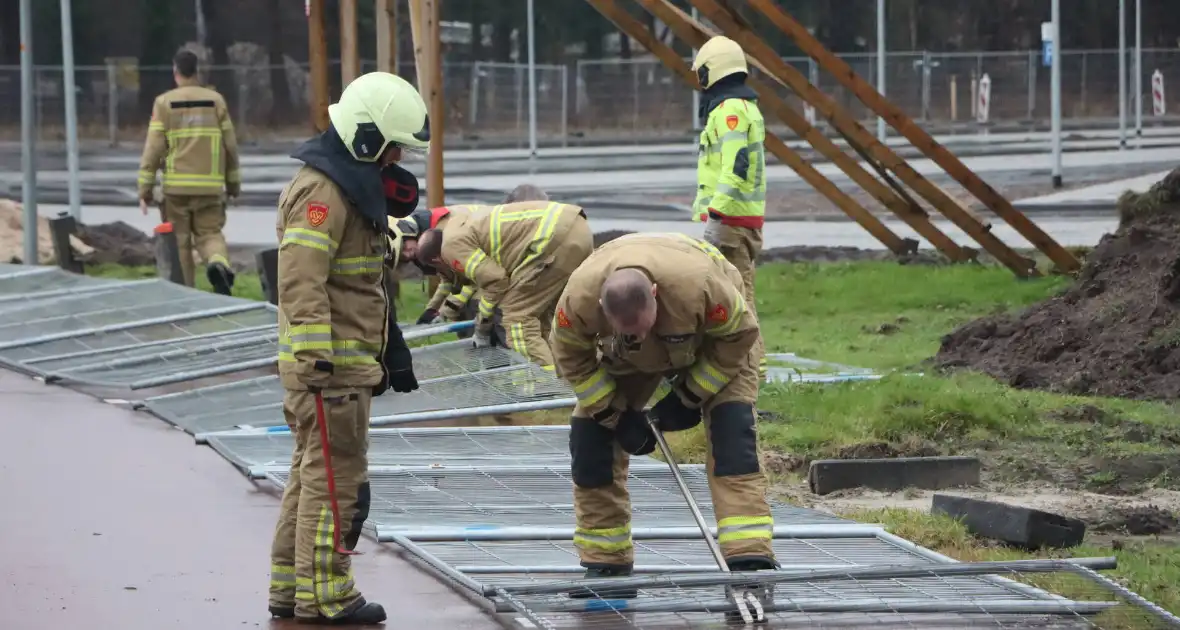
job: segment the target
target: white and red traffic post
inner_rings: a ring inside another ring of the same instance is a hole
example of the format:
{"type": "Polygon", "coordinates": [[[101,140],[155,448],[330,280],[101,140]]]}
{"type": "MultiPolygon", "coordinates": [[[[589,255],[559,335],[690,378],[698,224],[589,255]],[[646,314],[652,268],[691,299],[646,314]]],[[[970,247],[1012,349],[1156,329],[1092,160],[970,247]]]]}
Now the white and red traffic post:
{"type": "Polygon", "coordinates": [[[991,79],[987,73],[984,73],[978,83],[976,109],[976,119],[978,123],[983,124],[988,123],[990,112],[991,79]]]}
{"type": "Polygon", "coordinates": [[[1153,112],[1155,116],[1162,116],[1166,114],[1166,103],[1164,82],[1164,78],[1161,71],[1157,69],[1152,73],[1151,81],[1153,112]]]}

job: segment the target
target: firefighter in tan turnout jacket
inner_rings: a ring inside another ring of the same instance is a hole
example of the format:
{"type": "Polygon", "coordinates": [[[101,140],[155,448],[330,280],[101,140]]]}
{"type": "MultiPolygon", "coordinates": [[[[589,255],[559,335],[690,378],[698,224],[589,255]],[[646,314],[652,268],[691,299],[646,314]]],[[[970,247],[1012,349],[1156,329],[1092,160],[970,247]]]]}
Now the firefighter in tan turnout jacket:
{"type": "Polygon", "coordinates": [[[418,241],[418,255],[445,273],[474,285],[480,294],[473,338],[475,347],[486,347],[492,344],[495,309],[500,308],[502,325],[509,347],[545,369],[553,370],[553,355],[546,338],[557,299],[569,276],[593,251],[593,236],[583,210],[577,206],[547,201],[524,201],[491,207],[475,205],[467,217],[457,217],[443,230],[428,230],[418,241]]]}
{"type": "MultiPolygon", "coordinates": [[[[277,228],[279,240],[279,373],[285,391],[284,415],[295,436],[295,448],[272,548],[269,610],[273,616],[311,623],[364,624],[384,622],[387,614],[379,604],[366,602],[354,583],[350,559],[369,511],[370,491],[367,476],[368,434],[371,398],[390,388],[400,393],[417,389],[410,356],[385,289],[386,235],[389,209],[382,185],[382,166],[413,178],[397,164],[403,148],[425,149],[429,141],[425,105],[415,89],[397,76],[378,72],[364,75],[350,83],[329,111],[331,128],[303,145],[291,156],[305,163],[280,197],[277,228]]],[[[417,204],[417,183],[414,179],[412,206],[417,204]]]]}
{"type": "Polygon", "coordinates": [[[185,284],[194,285],[193,247],[207,267],[206,274],[215,292],[230,295],[233,283],[225,239],[222,233],[226,220],[226,197],[237,197],[240,193],[239,157],[234,129],[224,98],[214,90],[200,86],[197,79],[197,57],[192,51],[182,50],[174,57],[174,78],[178,87],[156,98],[140,164],[138,182],[141,209],[146,216],[148,204],[152,202],[157,169],[162,171],[162,219],[171,224],[177,240],[185,284]]]}
{"type": "MultiPolygon", "coordinates": [[[[571,276],[557,306],[551,338],[558,374],[572,385],[578,401],[571,420],[570,444],[576,520],[574,541],[588,577],[629,576],[634,562],[627,480],[629,455],[646,455],[655,449],[655,439],[643,411],[666,376],[673,387],[650,409],[663,431],[686,430],[704,421],[709,445],[706,470],[718,522],[718,541],[731,569],[739,572],[776,568],[771,544],[773,525],[766,496],[767,483],[759,465],[753,406],[759,391],[757,342],[760,336],[757,319],[745,301],[741,273],[711,244],[680,234],[637,234],[620,237],[600,247],[571,276]]],[[[614,597],[635,597],[634,589],[621,589],[614,597]]],[[[591,594],[575,591],[571,596],[586,597],[591,594]]]]}

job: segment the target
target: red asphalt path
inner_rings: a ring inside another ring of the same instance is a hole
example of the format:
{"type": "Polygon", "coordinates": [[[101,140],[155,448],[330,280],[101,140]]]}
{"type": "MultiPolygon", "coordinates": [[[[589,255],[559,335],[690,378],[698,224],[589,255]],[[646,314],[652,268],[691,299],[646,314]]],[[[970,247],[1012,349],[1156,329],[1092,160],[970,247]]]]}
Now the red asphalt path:
{"type": "MultiPolygon", "coordinates": [[[[0,630],[207,630],[309,627],[270,620],[266,610],[271,532],[278,512],[278,495],[253,486],[210,448],[195,445],[191,437],[147,415],[104,404],[87,396],[0,369],[0,630]]],[[[385,628],[468,630],[498,629],[504,627],[462,595],[405,561],[396,550],[365,540],[360,547],[364,554],[353,561],[357,582],[369,600],[384,604],[390,618],[385,628]]]]}

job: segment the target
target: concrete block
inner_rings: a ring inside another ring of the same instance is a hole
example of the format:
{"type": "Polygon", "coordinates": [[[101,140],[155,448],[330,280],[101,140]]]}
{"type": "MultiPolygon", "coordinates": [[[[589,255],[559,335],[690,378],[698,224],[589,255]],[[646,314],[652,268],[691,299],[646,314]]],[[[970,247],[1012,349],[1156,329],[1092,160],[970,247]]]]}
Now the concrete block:
{"type": "Polygon", "coordinates": [[[944,514],[961,521],[972,534],[1031,550],[1047,547],[1056,548],[1074,547],[1082,543],[1086,528],[1085,523],[1080,520],[1030,508],[972,498],[940,494],[935,494],[932,500],[931,513],[944,514]]]}
{"type": "Polygon", "coordinates": [[[910,487],[925,489],[943,489],[952,487],[976,485],[980,483],[981,464],[977,458],[964,456],[924,457],[845,460],[816,460],[811,463],[808,476],[810,489],[814,494],[824,495],[837,490],[853,488],[867,488],[884,491],[897,491],[910,487]]]}

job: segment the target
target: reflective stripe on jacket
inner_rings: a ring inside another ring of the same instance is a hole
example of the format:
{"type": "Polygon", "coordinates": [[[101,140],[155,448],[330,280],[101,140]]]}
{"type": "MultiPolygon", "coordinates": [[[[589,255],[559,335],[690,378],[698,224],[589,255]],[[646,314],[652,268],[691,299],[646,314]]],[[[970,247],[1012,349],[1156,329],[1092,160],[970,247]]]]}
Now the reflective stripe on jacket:
{"type": "Polygon", "coordinates": [[[235,133],[224,98],[214,90],[199,86],[194,83],[182,85],[156,98],[138,174],[139,198],[150,199],[158,170],[162,170],[162,186],[164,195],[184,195],[209,196],[222,194],[223,190],[234,196],[240,192],[239,156],[235,133]]]}

